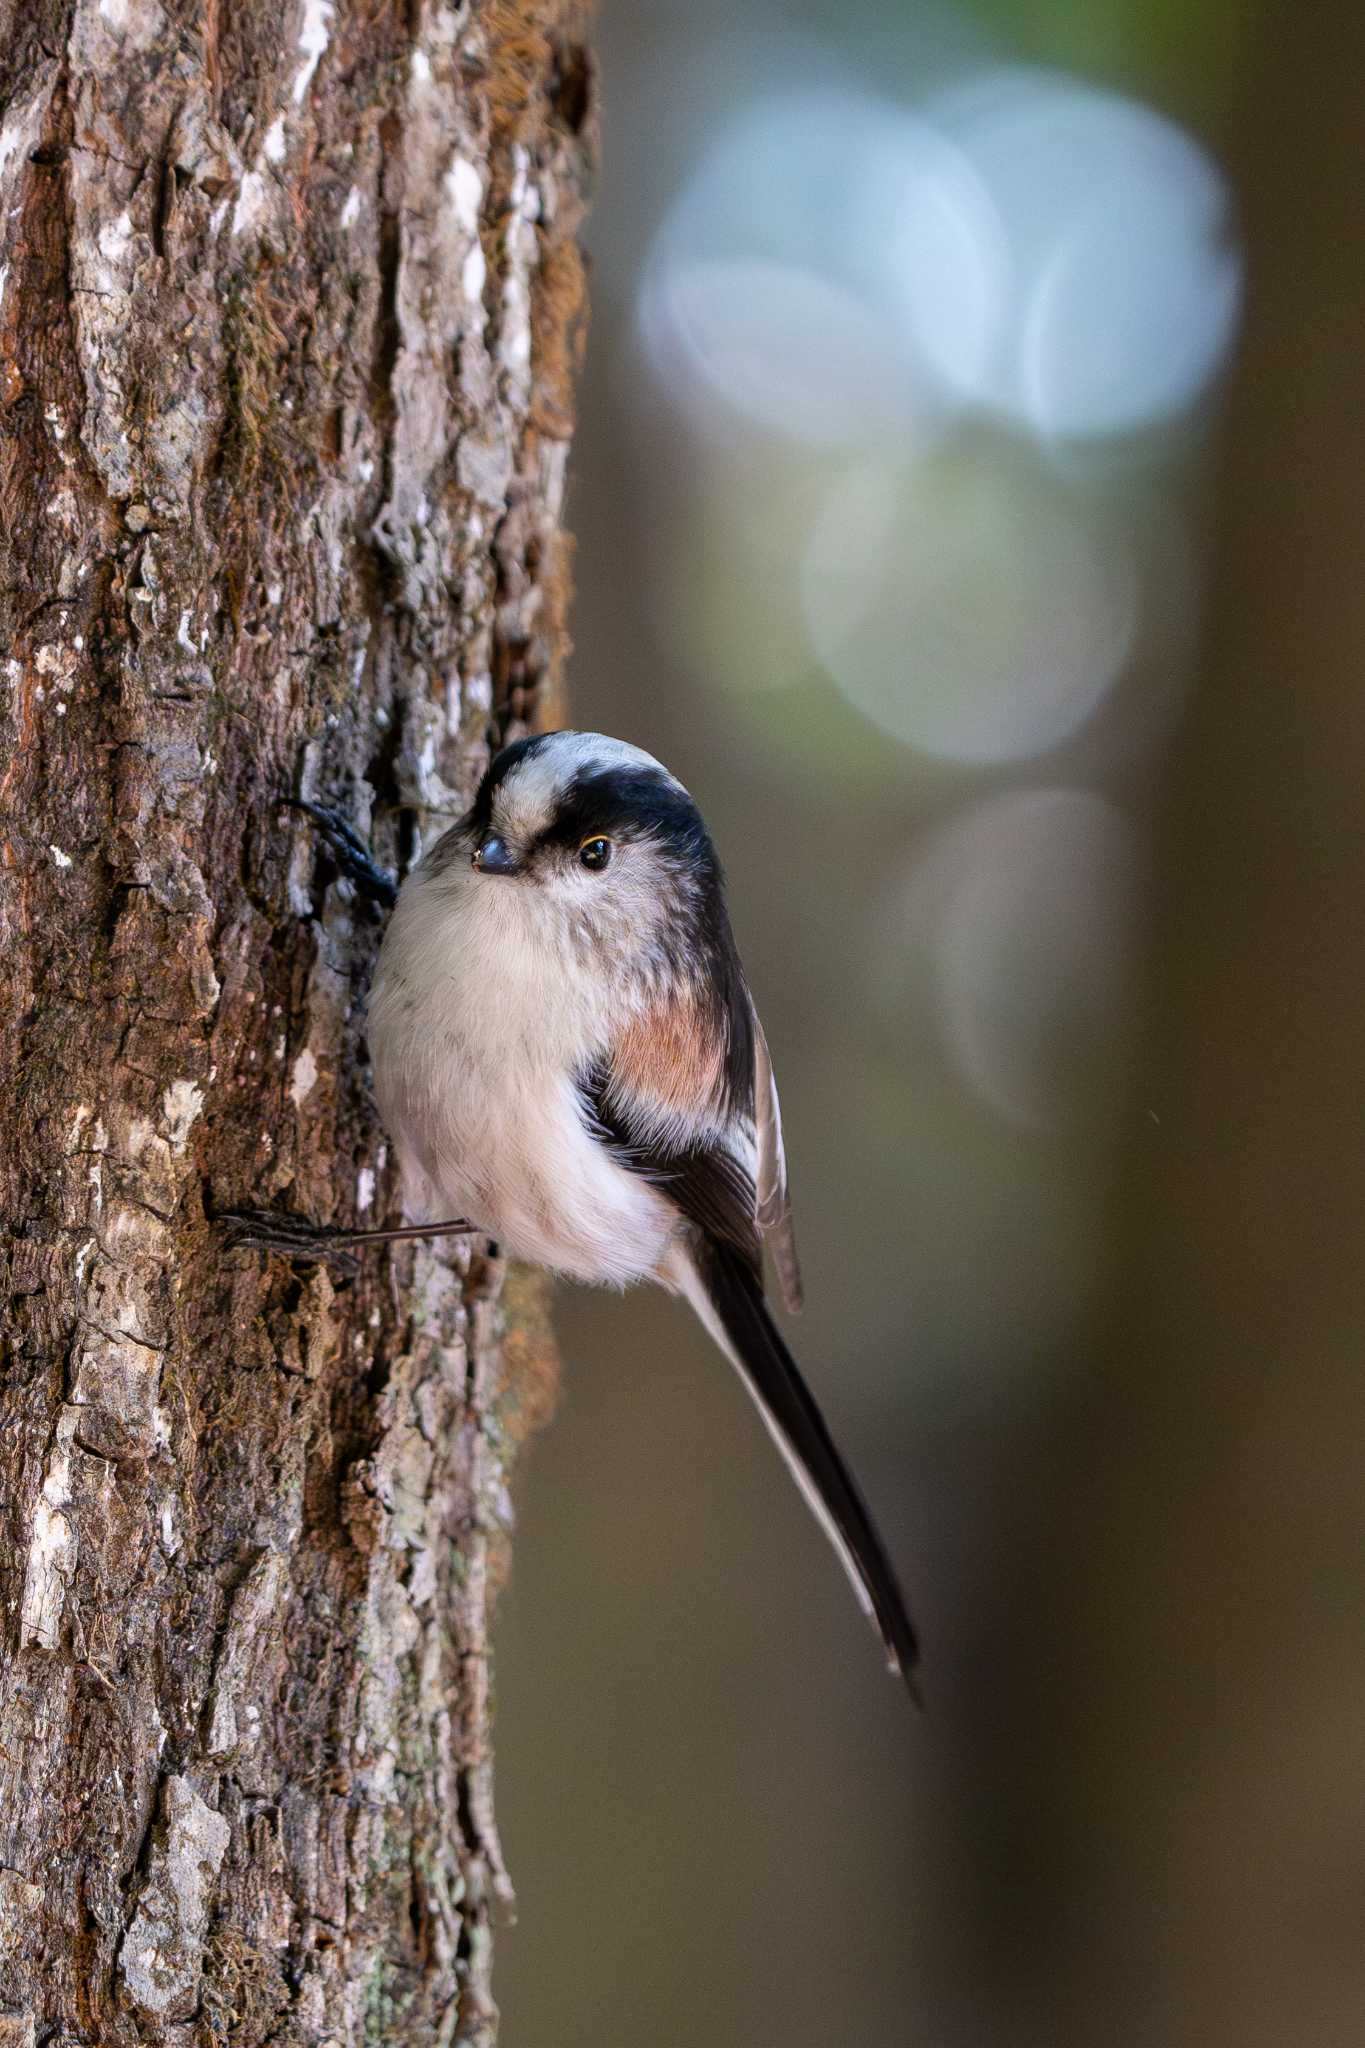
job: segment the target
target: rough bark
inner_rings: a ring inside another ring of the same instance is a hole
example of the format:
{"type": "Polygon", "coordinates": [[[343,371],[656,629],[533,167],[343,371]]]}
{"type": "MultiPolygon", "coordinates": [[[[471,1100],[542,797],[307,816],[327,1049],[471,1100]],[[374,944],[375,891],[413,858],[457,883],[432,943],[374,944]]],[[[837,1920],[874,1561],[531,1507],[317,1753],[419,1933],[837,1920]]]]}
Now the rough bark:
{"type": "Polygon", "coordinates": [[[488,1588],[506,1522],[507,1462],[552,1372],[530,1286],[506,1321],[480,1245],[369,1253],[356,1277],[220,1252],[211,1219],[223,1207],[278,1205],[336,1222],[396,1216],[399,1199],[365,1083],[362,1000],[381,927],[280,793],[330,800],[400,866],[469,790],[493,739],[542,714],[562,655],[566,544],[558,529],[583,272],[574,240],[590,146],[590,80],[578,0],[444,6],[423,0],[0,0],[0,1264],[10,1301],[0,1357],[0,2044],[488,2042],[490,1915],[503,1882],[489,1799],[488,1588]]]}

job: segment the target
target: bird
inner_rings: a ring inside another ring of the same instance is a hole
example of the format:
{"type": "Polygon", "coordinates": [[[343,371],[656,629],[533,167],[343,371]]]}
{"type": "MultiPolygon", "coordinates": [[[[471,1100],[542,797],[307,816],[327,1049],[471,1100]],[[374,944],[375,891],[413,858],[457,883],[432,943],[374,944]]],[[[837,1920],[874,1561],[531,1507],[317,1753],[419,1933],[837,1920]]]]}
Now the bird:
{"type": "Polygon", "coordinates": [[[883,1540],[765,1299],[764,1249],[788,1311],[802,1299],[778,1096],[768,1047],[732,933],[721,866],[698,806],[683,785],[648,752],[598,733],[562,730],[516,739],[493,757],[465,814],[433,844],[399,887],[370,988],[367,1031],[377,1105],[402,1174],[405,1213],[414,1220],[398,1231],[350,1233],[346,1243],[475,1228],[509,1255],[580,1282],[618,1287],[649,1281],[685,1299],[744,1384],[880,1636],[887,1663],[917,1697],[918,1637],[883,1540]]]}

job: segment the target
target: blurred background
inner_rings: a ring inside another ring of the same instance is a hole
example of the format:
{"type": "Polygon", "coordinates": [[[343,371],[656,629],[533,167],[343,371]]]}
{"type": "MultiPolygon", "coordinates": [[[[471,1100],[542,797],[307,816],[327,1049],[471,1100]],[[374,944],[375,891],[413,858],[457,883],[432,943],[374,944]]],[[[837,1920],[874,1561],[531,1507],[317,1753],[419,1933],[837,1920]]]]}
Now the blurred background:
{"type": "Polygon", "coordinates": [[[1349,14],[1222,0],[608,1],[598,19],[604,166],[591,224],[593,322],[568,516],[578,538],[571,717],[657,752],[698,796],[729,868],[733,915],[781,1082],[809,1305],[791,1339],[878,1515],[924,1634],[927,1717],[912,1713],[742,1392],[681,1307],[660,1297],[561,1296],[562,1409],[523,1467],[515,1564],[499,1628],[499,1810],[521,1910],[498,1964],[506,2048],[835,2048],[1031,2048],[1056,2043],[1358,2043],[1365,2035],[1365,1715],[1361,1709],[1361,1092],[1365,1067],[1360,674],[1362,31],[1349,14]]]}

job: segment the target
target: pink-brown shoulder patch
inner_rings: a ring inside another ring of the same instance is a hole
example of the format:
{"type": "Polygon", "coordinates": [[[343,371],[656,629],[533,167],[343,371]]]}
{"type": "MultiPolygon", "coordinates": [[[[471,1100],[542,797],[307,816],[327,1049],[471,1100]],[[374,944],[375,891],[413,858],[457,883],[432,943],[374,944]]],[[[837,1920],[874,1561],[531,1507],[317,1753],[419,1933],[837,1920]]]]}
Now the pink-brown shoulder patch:
{"type": "Polygon", "coordinates": [[[724,1052],[712,1018],[697,999],[686,995],[658,1005],[635,1018],[618,1037],[613,1048],[613,1072],[620,1089],[674,1112],[701,1115],[710,1110],[719,1095],[724,1052]]]}

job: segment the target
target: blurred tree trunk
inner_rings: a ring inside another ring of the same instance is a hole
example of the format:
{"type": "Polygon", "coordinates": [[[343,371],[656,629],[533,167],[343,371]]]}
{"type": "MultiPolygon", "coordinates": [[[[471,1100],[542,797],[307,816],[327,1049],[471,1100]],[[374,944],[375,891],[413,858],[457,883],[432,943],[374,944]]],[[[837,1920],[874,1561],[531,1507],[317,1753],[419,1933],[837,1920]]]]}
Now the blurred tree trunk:
{"type": "Polygon", "coordinates": [[[0,1258],[9,1297],[0,1382],[0,2043],[470,2043],[490,2040],[489,1915],[502,1880],[489,1793],[487,1605],[511,1453],[553,1371],[530,1294],[508,1318],[509,1372],[478,1246],[369,1255],[358,1278],[218,1252],[207,1218],[224,1206],[274,1204],[330,1220],[382,1220],[398,1200],[365,1086],[362,999],[381,927],[278,797],[292,788],[333,801],[399,866],[470,788],[493,736],[543,714],[564,647],[565,543],[558,529],[583,278],[575,240],[591,140],[590,83],[578,0],[389,7],[353,0],[0,0],[0,1162],[0,1258]]]}
{"type": "Polygon", "coordinates": [[[1034,1880],[1056,1885],[1060,1848],[1067,1908],[1048,1974],[1074,1993],[1066,2025],[1053,2016],[1040,2038],[1123,2048],[1345,2048],[1362,2040],[1365,1984],[1359,1913],[1365,1867],[1365,1639],[1360,1626],[1365,1525],[1365,705],[1365,474],[1359,428],[1365,301],[1360,202],[1365,15],[1341,5],[1270,10],[1255,85],[1232,139],[1250,261],[1247,333],[1222,433],[1206,678],[1185,735],[1158,927],[1160,1048],[1139,1114],[1147,1129],[1134,1206],[1127,1328],[1076,1432],[1053,1571],[1052,1644],[1075,1715],[1047,1717],[1041,1765],[1055,1819],[1035,1850],[1034,1880]]]}

